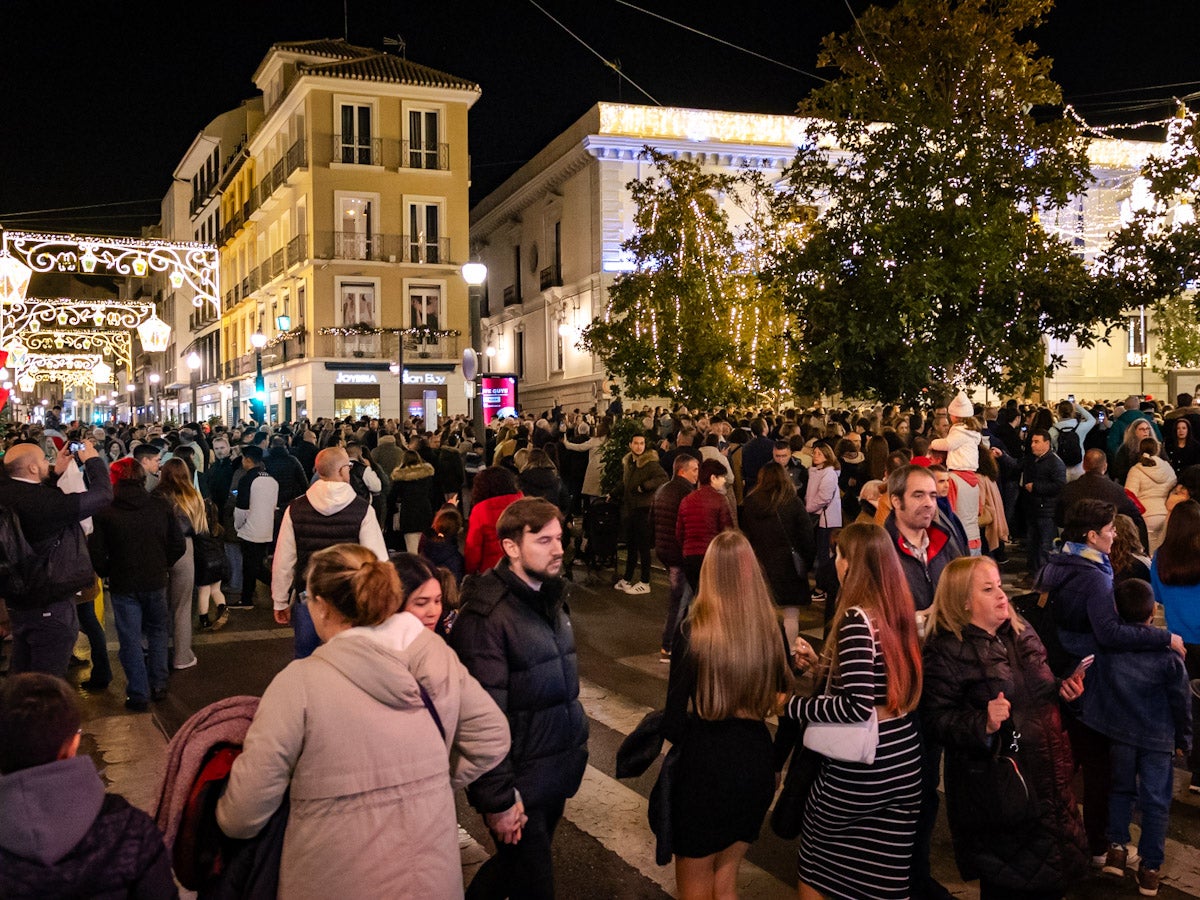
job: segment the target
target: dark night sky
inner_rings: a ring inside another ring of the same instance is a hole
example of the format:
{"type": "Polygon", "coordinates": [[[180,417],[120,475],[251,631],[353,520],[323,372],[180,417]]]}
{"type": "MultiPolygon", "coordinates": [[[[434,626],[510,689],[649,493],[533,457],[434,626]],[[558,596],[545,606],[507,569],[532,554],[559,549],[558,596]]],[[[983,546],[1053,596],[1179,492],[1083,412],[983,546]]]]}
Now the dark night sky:
{"type": "MultiPolygon", "coordinates": [[[[191,4],[129,0],[101,3],[72,0],[0,0],[0,74],[5,116],[0,131],[0,223],[12,227],[122,233],[157,218],[153,203],[51,214],[39,220],[14,215],[29,210],[160,198],[189,143],[210,119],[255,92],[249,78],[272,42],[343,35],[343,6],[340,0],[220,0],[191,4]]],[[[470,116],[475,201],[600,99],[648,102],[527,0],[404,3],[349,0],[349,40],[381,49],[384,36],[402,34],[410,59],[478,81],[484,92],[470,116]]],[[[1182,95],[1200,84],[1096,97],[1092,94],[1200,80],[1195,41],[1200,28],[1200,4],[1192,0],[1063,0],[1032,38],[1055,60],[1054,77],[1094,122],[1127,121],[1162,115],[1166,108],[1113,114],[1106,105],[1182,95]]],[[[814,80],[722,46],[609,0],[537,0],[541,5],[666,105],[790,113],[814,80]]],[[[633,0],[637,5],[811,72],[821,35],[853,27],[845,0],[633,0]]],[[[849,0],[856,13],[869,5],[863,0],[849,0]]]]}

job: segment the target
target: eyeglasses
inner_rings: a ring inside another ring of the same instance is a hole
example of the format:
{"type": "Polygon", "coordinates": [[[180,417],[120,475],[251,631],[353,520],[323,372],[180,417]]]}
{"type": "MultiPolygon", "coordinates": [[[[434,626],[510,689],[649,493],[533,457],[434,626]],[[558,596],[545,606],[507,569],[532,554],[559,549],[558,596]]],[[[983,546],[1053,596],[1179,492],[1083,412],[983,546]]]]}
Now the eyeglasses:
{"type": "Polygon", "coordinates": [[[351,469],[353,466],[353,464],[348,462],[339,467],[339,471],[342,469],[351,469]]]}

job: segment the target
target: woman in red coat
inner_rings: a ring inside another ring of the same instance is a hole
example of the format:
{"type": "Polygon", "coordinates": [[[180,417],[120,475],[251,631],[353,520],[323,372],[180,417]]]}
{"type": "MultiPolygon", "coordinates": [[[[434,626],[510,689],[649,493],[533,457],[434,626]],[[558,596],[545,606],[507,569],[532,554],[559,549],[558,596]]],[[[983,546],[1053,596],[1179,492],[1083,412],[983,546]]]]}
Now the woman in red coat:
{"type": "Polygon", "coordinates": [[[465,570],[467,574],[478,574],[493,568],[504,556],[496,531],[496,524],[501,514],[508,505],[522,497],[515,475],[508,469],[497,466],[491,466],[478,471],[473,482],[472,493],[473,504],[470,512],[465,547],[465,570]]]}
{"type": "Polygon", "coordinates": [[[727,472],[724,463],[715,459],[706,459],[701,463],[697,490],[688,495],[680,504],[676,522],[676,535],[682,550],[684,571],[694,594],[698,589],[701,564],[709,544],[721,531],[737,528],[734,509],[725,491],[727,472]]]}

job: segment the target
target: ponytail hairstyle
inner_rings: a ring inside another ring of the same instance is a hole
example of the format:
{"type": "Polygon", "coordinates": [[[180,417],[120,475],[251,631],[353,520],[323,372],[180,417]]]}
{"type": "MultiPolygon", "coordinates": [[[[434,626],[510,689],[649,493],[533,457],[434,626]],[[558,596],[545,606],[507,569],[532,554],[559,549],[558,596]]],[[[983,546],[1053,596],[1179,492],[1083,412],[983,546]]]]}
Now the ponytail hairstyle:
{"type": "Polygon", "coordinates": [[[359,544],[341,543],[326,548],[312,554],[306,576],[308,595],[319,597],[344,617],[351,626],[374,626],[382,623],[399,610],[402,598],[400,580],[392,563],[378,560],[373,551],[359,544]]]}
{"type": "Polygon", "coordinates": [[[842,585],[833,619],[833,627],[825,644],[824,665],[837,671],[838,633],[851,607],[860,607],[870,619],[883,660],[887,679],[887,709],[896,714],[904,714],[916,708],[922,688],[922,657],[916,625],[914,601],[893,542],[884,528],[873,524],[856,523],[841,529],[837,544],[838,554],[849,563],[846,577],[842,585]]]}

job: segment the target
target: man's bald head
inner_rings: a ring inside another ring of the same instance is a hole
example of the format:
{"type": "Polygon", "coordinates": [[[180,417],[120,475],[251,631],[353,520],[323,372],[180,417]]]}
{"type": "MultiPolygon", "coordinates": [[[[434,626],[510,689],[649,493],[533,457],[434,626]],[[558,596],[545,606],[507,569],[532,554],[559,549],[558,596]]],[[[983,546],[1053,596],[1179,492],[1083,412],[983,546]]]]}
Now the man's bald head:
{"type": "Polygon", "coordinates": [[[3,461],[6,471],[11,477],[32,478],[42,478],[40,468],[45,456],[40,446],[33,444],[16,444],[5,453],[3,461]]]}
{"type": "Polygon", "coordinates": [[[1105,475],[1108,466],[1107,457],[1104,451],[1096,448],[1093,448],[1086,451],[1082,464],[1084,472],[1105,475]]]}
{"type": "Polygon", "coordinates": [[[320,451],[317,455],[315,461],[315,468],[320,479],[326,481],[349,481],[349,457],[346,451],[339,447],[331,447],[320,451]]]}

